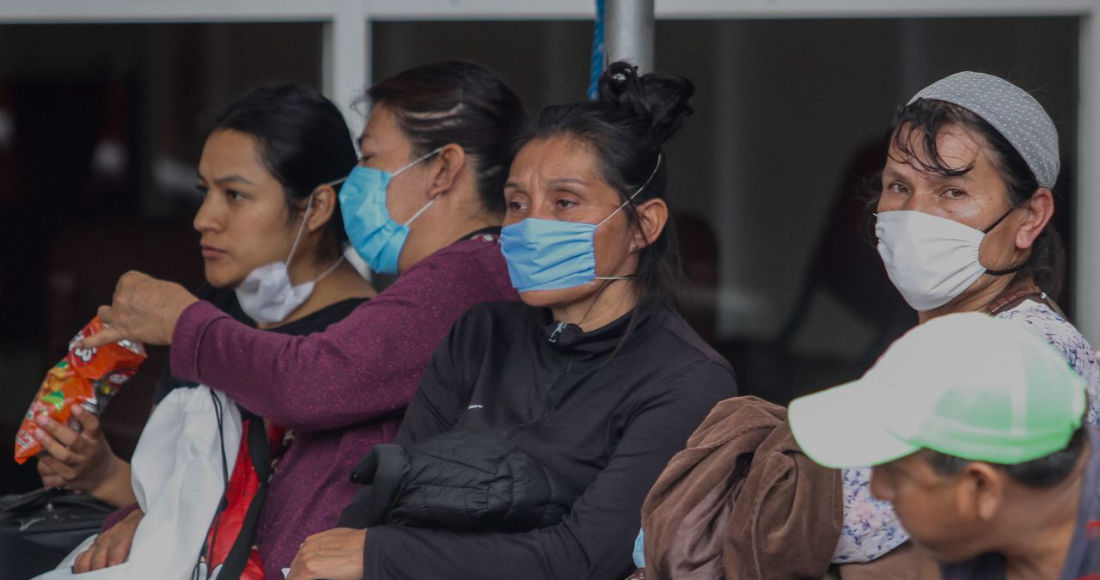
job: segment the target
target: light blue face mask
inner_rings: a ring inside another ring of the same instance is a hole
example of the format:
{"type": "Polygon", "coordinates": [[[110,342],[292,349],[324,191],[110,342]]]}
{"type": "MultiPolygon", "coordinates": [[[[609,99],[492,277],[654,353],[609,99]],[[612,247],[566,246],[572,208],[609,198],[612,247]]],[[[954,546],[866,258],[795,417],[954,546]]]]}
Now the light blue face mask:
{"type": "Polygon", "coordinates": [[[513,286],[519,292],[572,288],[597,280],[623,280],[631,276],[597,276],[595,272],[595,255],[594,238],[596,229],[611,219],[648,186],[660,165],[661,159],[659,154],[657,164],[646,182],[605,218],[596,224],[534,218],[527,218],[517,223],[502,228],[500,238],[501,247],[513,286]]]}
{"type": "Polygon", "coordinates": [[[409,233],[408,226],[433,204],[435,199],[430,200],[403,224],[399,224],[391,218],[386,204],[387,188],[392,179],[408,169],[438,153],[441,149],[437,148],[391,173],[373,168],[360,166],[355,167],[347,177],[341,180],[343,184],[339,192],[339,199],[345,230],[351,244],[373,271],[384,274],[397,274],[398,260],[409,233]]]}

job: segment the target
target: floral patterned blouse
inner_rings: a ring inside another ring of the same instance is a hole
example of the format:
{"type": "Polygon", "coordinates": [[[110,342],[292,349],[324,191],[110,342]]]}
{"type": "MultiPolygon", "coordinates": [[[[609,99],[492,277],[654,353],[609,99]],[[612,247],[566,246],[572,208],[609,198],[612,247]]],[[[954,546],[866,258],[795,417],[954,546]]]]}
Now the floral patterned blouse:
{"type": "MultiPolygon", "coordinates": [[[[889,503],[874,499],[870,492],[870,468],[843,469],[842,485],[844,504],[844,521],[840,539],[832,561],[837,564],[866,562],[879,558],[908,540],[908,535],[901,526],[889,503]]],[[[1025,300],[1016,307],[998,314],[998,318],[1021,321],[1044,336],[1050,344],[1057,348],[1076,372],[1086,379],[1089,397],[1087,420],[1094,425],[1100,425],[1100,366],[1097,362],[1096,352],[1074,326],[1046,305],[1032,300],[1025,300]]]]}

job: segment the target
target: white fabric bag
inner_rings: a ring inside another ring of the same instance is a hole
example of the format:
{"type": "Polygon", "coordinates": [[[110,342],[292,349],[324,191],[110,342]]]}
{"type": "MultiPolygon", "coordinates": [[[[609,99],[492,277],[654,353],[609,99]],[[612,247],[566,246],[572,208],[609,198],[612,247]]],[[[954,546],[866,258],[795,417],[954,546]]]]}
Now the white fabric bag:
{"type": "Polygon", "coordinates": [[[186,579],[192,576],[210,526],[224,492],[226,479],[234,467],[242,433],[242,421],[236,405],[221,392],[201,387],[173,389],[155,409],[140,437],[132,459],[132,482],[138,502],[145,515],[137,527],[128,560],[122,564],[83,574],[72,574],[71,567],[77,556],[86,550],[95,539],[94,535],[85,540],[53,570],[40,575],[38,579],[70,578],[91,580],[106,579],[186,579]]]}

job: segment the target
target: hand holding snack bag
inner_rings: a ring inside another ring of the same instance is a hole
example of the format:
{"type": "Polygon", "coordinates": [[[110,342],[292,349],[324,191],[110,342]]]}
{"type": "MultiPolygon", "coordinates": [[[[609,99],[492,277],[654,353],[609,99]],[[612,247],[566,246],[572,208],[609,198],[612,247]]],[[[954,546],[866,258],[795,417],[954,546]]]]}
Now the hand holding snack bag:
{"type": "Polygon", "coordinates": [[[142,344],[124,340],[95,348],[82,348],[78,346],[81,340],[103,330],[103,325],[97,316],[70,341],[68,354],[49,370],[16,435],[14,456],[17,463],[21,464],[41,451],[41,446],[34,436],[36,417],[44,414],[59,422],[66,423],[79,431],[79,423],[71,421],[73,405],[80,405],[89,411],[98,415],[122,385],[132,377],[146,358],[145,350],[142,344]]]}

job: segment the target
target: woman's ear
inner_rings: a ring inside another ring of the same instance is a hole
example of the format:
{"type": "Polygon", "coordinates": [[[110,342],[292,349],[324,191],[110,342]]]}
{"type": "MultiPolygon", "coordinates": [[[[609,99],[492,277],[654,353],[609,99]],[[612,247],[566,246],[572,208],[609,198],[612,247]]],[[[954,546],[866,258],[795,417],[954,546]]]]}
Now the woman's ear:
{"type": "Polygon", "coordinates": [[[313,232],[323,228],[333,216],[338,199],[335,189],[330,185],[325,184],[314,191],[310,202],[311,206],[306,227],[309,232],[313,232]]]}
{"type": "Polygon", "coordinates": [[[452,143],[442,147],[436,157],[441,162],[431,166],[433,171],[428,192],[429,197],[433,199],[451,190],[454,186],[467,161],[467,157],[463,148],[456,144],[452,143]]]}
{"type": "Polygon", "coordinates": [[[638,220],[638,225],[631,244],[634,249],[641,249],[653,243],[661,234],[669,218],[669,209],[664,199],[654,198],[638,204],[635,209],[638,220]]]}
{"type": "Polygon", "coordinates": [[[1022,208],[1026,213],[1026,217],[1023,223],[1017,231],[1015,242],[1018,249],[1023,250],[1030,248],[1053,216],[1054,208],[1053,196],[1051,190],[1040,187],[1022,208]]]}

